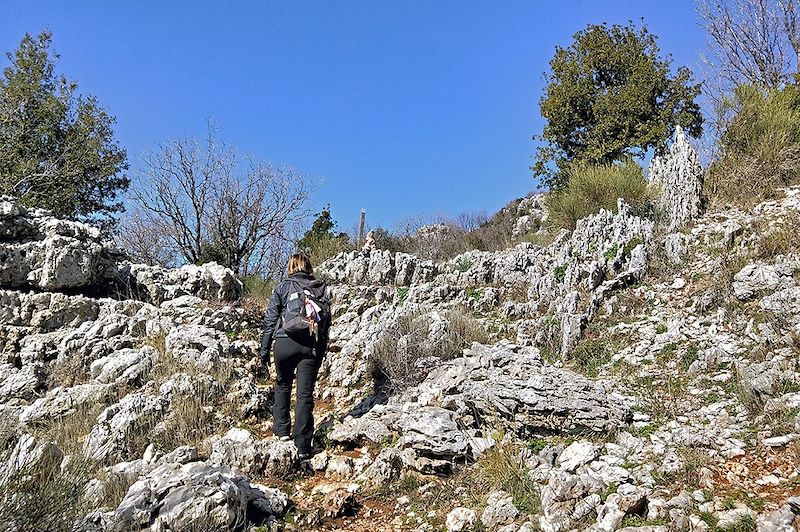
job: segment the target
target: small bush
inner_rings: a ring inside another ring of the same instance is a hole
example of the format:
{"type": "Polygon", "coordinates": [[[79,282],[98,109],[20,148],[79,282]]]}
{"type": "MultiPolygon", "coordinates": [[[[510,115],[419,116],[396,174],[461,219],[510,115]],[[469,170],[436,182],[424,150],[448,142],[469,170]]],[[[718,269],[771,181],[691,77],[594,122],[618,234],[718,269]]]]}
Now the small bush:
{"type": "Polygon", "coordinates": [[[388,327],[373,345],[370,360],[371,372],[379,389],[388,395],[398,393],[421,382],[426,375],[423,362],[427,359],[449,360],[461,355],[463,349],[475,342],[486,342],[487,336],[482,324],[467,314],[465,309],[451,309],[446,316],[448,326],[441,332],[431,337],[431,323],[430,314],[421,310],[410,312],[398,317],[394,323],[388,327]]]}
{"type": "Polygon", "coordinates": [[[569,362],[575,365],[578,370],[585,375],[591,378],[597,378],[601,367],[609,362],[613,354],[607,342],[601,339],[589,339],[580,342],[568,358],[569,362]]]}
{"type": "Polygon", "coordinates": [[[305,245],[302,249],[306,251],[315,267],[343,252],[352,250],[354,247],[350,241],[346,234],[330,235],[325,234],[321,235],[316,235],[309,237],[305,240],[305,245]]]}
{"type": "Polygon", "coordinates": [[[554,226],[572,230],[578,220],[604,209],[616,212],[618,198],[622,198],[637,211],[644,211],[649,208],[651,201],[642,168],[632,160],[627,160],[621,163],[608,165],[592,165],[584,163],[573,163],[566,172],[570,179],[567,186],[548,195],[546,201],[550,215],[550,221],[554,226]]]}
{"type": "Polygon", "coordinates": [[[244,289],[244,295],[258,305],[266,307],[268,303],[273,290],[275,286],[275,281],[271,279],[267,279],[260,275],[246,275],[241,278],[244,289]]]}
{"type": "Polygon", "coordinates": [[[721,111],[723,115],[732,115],[720,141],[720,158],[710,166],[706,189],[714,203],[728,203],[747,206],[775,196],[777,188],[800,183],[800,87],[792,84],[781,90],[765,91],[752,86],[744,85],[736,88],[732,96],[723,102],[721,111]]]}

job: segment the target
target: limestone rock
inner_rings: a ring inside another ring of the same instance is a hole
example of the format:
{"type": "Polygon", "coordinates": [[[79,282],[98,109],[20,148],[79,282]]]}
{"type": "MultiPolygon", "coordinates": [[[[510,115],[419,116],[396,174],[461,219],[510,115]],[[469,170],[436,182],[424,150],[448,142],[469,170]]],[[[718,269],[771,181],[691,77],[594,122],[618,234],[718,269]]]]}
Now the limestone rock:
{"type": "Polygon", "coordinates": [[[258,441],[248,430],[237,428],[231,428],[225,435],[214,442],[209,462],[213,465],[224,465],[244,474],[258,476],[271,474],[278,475],[284,475],[293,470],[299,462],[297,449],[291,441],[280,441],[277,437],[258,441]]]}
{"type": "Polygon", "coordinates": [[[86,438],[84,449],[88,456],[98,460],[111,457],[122,459],[129,457],[135,450],[130,447],[130,434],[143,430],[154,425],[162,418],[169,402],[164,397],[151,395],[141,392],[134,392],[126,396],[117,403],[108,407],[98,416],[97,423],[86,438]]]}
{"type": "Polygon", "coordinates": [[[488,494],[487,498],[486,507],[481,516],[481,523],[490,530],[507,523],[515,519],[519,513],[518,509],[514,506],[512,496],[508,493],[504,491],[493,491],[488,494]]]}
{"type": "Polygon", "coordinates": [[[287,496],[279,490],[250,484],[244,477],[232,473],[228,468],[211,466],[203,462],[194,462],[183,465],[172,463],[159,466],[132,485],[119,505],[109,516],[107,529],[111,532],[120,532],[132,530],[148,530],[154,532],[162,530],[184,530],[201,524],[206,529],[231,529],[249,521],[259,525],[272,517],[283,515],[288,503],[287,496]]]}
{"type": "Polygon", "coordinates": [[[236,279],[232,271],[214,262],[197,265],[186,265],[176,269],[169,269],[156,266],[149,266],[141,264],[130,264],[121,268],[123,277],[127,274],[128,282],[131,292],[138,297],[157,305],[169,300],[173,300],[183,296],[193,296],[206,300],[231,301],[235,300],[241,295],[243,287],[240,281],[236,279]]]}
{"type": "Polygon", "coordinates": [[[689,142],[682,127],[676,126],[673,142],[665,154],[653,156],[648,171],[649,181],[661,188],[661,204],[667,214],[670,228],[676,228],[698,217],[701,213],[703,206],[703,172],[696,152],[689,142]]]}
{"type": "Polygon", "coordinates": [[[792,269],[784,265],[778,265],[774,266],[757,263],[751,263],[740,270],[734,277],[733,286],[733,290],[736,297],[742,300],[750,299],[755,295],[761,292],[773,291],[786,286],[792,282],[792,269]]]}
{"type": "Polygon", "coordinates": [[[471,530],[477,520],[477,515],[475,511],[471,509],[463,507],[456,507],[447,514],[446,521],[446,526],[447,532],[459,532],[471,530]]]}

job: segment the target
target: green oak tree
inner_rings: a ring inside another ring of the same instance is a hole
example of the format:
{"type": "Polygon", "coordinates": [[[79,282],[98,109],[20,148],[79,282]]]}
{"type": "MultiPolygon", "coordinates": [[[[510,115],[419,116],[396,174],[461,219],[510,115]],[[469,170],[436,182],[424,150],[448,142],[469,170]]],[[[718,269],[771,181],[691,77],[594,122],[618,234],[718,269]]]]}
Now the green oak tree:
{"type": "Polygon", "coordinates": [[[330,212],[330,207],[326,206],[322,211],[316,214],[316,218],[312,224],[311,228],[297,242],[297,248],[310,256],[312,260],[312,263],[316,265],[348,248],[350,244],[349,238],[346,233],[335,231],[336,223],[333,219],[330,212]]]}
{"type": "Polygon", "coordinates": [[[47,30],[36,37],[26,34],[15,52],[6,54],[10,63],[0,78],[0,193],[17,196],[25,205],[50,209],[56,216],[109,222],[113,214],[122,210],[122,206],[116,196],[127,189],[129,181],[124,172],[128,169],[126,153],[115,140],[112,126],[116,121],[99,104],[95,97],[77,94],[77,83],[55,73],[55,63],[59,56],[51,51],[52,35],[47,30]]]}
{"type": "Polygon", "coordinates": [[[632,22],[625,26],[601,24],[588,26],[574,35],[574,42],[565,48],[558,47],[550,63],[550,73],[546,75],[547,86],[540,102],[540,111],[546,122],[542,133],[533,138],[543,143],[538,147],[532,171],[551,190],[566,186],[567,174],[564,169],[570,161],[580,161],[592,164],[605,165],[633,156],[642,156],[648,149],[662,147],[677,123],[686,128],[690,135],[696,137],[702,133],[702,117],[699,105],[694,101],[701,91],[700,84],[692,83],[692,73],[687,67],[681,67],[673,74],[671,57],[661,58],[656,38],[643,24],[639,28],[632,22]]]}

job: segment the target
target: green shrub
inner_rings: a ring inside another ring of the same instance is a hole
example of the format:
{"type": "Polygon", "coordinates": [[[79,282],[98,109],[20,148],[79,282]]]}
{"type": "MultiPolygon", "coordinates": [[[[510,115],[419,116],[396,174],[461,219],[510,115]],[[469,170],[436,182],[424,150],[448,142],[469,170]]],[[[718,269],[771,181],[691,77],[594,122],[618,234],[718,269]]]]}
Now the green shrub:
{"type": "Polygon", "coordinates": [[[765,91],[749,85],[736,87],[731,97],[722,102],[722,114],[732,116],[720,140],[720,158],[710,166],[706,188],[713,202],[748,206],[774,196],[777,188],[800,183],[800,87],[792,84],[781,90],[765,91]]]}
{"type": "Polygon", "coordinates": [[[574,163],[567,170],[569,178],[567,186],[549,194],[546,201],[549,209],[551,223],[557,227],[573,230],[578,220],[604,209],[616,212],[618,198],[622,198],[636,210],[644,212],[650,203],[648,189],[641,166],[630,159],[621,163],[606,165],[592,165],[584,163],[574,163]]]}
{"type": "Polygon", "coordinates": [[[260,275],[255,274],[241,277],[245,295],[260,305],[265,306],[268,304],[270,297],[275,286],[275,282],[271,279],[267,279],[260,275]]]}
{"type": "Polygon", "coordinates": [[[315,267],[327,260],[334,257],[342,252],[351,250],[353,247],[346,234],[332,235],[322,234],[324,235],[313,235],[305,239],[305,245],[302,249],[307,252],[312,262],[315,267]]]}

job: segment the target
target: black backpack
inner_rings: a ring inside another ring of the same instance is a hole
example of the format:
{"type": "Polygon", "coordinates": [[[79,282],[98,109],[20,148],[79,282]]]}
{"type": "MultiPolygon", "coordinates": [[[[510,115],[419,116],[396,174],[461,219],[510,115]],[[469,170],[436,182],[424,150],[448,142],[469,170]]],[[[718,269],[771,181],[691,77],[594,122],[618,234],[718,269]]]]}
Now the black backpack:
{"type": "Polygon", "coordinates": [[[299,339],[311,337],[318,338],[319,329],[327,326],[330,320],[330,304],[325,284],[317,289],[303,287],[299,282],[289,279],[294,290],[289,293],[282,317],[282,328],[287,335],[299,339]]]}

